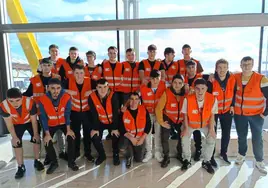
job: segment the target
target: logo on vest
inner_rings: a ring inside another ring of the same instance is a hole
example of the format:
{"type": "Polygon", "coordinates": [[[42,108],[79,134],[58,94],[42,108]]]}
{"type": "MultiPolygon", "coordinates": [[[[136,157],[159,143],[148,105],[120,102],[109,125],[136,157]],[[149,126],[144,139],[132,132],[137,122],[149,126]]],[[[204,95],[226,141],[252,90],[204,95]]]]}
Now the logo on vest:
{"type": "Polygon", "coordinates": [[[130,122],[130,120],[128,119],[124,119],[124,123],[125,123],[129,124],[130,122]]]}
{"type": "Polygon", "coordinates": [[[151,71],[151,68],[147,68],[144,70],[148,71],[151,71]]]}
{"type": "Polygon", "coordinates": [[[171,68],[173,69],[177,69],[176,68],[173,64],[171,68]]]}
{"type": "Polygon", "coordinates": [[[198,110],[192,110],[193,115],[194,114],[198,114],[198,110]]]}
{"type": "Polygon", "coordinates": [[[179,69],[184,70],[185,70],[183,67],[179,69]]]}
{"type": "Polygon", "coordinates": [[[68,71],[68,74],[72,74],[73,72],[72,71],[68,71]]]}
{"type": "Polygon", "coordinates": [[[130,70],[130,68],[126,68],[125,71],[129,72],[130,70]]]}
{"type": "Polygon", "coordinates": [[[149,96],[152,96],[153,94],[154,93],[150,92],[146,94],[149,96]]]}
{"type": "Polygon", "coordinates": [[[213,92],[213,95],[218,96],[219,94],[219,92],[213,92]]]}
{"type": "Polygon", "coordinates": [[[178,105],[176,103],[172,103],[171,106],[172,107],[176,107],[178,105]]]}
{"type": "Polygon", "coordinates": [[[240,90],[240,88],[241,87],[237,86],[237,90],[240,90]]]}
{"type": "Polygon", "coordinates": [[[110,68],[105,68],[105,71],[110,71],[110,68]]]}
{"type": "Polygon", "coordinates": [[[62,112],[66,110],[65,109],[63,106],[61,109],[62,112]]]}
{"type": "Polygon", "coordinates": [[[39,87],[41,86],[41,83],[36,83],[36,86],[39,87]]]}
{"type": "Polygon", "coordinates": [[[96,105],[96,108],[101,108],[101,106],[100,105],[96,105]]]}
{"type": "Polygon", "coordinates": [[[99,78],[95,75],[93,75],[92,78],[96,79],[99,78]]]}

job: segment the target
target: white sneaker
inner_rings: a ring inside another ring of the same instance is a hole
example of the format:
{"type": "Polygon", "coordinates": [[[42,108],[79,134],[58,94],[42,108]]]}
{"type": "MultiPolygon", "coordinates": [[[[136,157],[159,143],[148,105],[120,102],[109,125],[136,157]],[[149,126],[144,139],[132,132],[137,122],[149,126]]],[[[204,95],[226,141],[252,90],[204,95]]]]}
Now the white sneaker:
{"type": "Polygon", "coordinates": [[[236,159],[235,164],[240,165],[245,161],[245,156],[243,156],[239,154],[238,154],[236,159]]]}
{"type": "Polygon", "coordinates": [[[266,175],[267,173],[267,168],[266,170],[264,162],[256,162],[256,164],[255,165],[260,172],[266,175]]]}
{"type": "Polygon", "coordinates": [[[152,159],[152,152],[147,152],[145,155],[144,160],[143,158],[142,162],[146,163],[150,160],[152,159]]]}
{"type": "Polygon", "coordinates": [[[162,162],[163,158],[162,154],[159,152],[155,152],[155,155],[154,156],[158,162],[162,162]]]}

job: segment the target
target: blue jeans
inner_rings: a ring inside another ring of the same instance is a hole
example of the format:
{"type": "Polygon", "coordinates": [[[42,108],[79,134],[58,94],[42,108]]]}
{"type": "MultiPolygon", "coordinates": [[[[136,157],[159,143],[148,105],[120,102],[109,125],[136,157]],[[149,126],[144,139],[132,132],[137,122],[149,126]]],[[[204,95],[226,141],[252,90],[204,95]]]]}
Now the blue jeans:
{"type": "Polygon", "coordinates": [[[263,161],[263,140],[262,136],[264,120],[260,115],[250,116],[245,116],[235,115],[234,118],[235,123],[238,136],[238,151],[240,155],[245,156],[246,156],[247,148],[247,139],[248,129],[248,125],[250,125],[250,127],[252,135],[252,143],[253,151],[256,161],[260,162],[263,161]]]}

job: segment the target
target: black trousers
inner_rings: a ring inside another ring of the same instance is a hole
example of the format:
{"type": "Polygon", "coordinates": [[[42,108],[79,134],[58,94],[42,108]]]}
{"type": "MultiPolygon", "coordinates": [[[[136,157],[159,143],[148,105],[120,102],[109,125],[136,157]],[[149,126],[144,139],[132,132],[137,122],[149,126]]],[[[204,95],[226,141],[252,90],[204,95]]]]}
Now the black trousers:
{"type": "MultiPolygon", "coordinates": [[[[168,129],[162,126],[161,127],[161,140],[163,151],[164,156],[169,156],[169,138],[171,130],[172,129],[168,129]]],[[[169,123],[171,126],[172,127],[177,131],[178,137],[177,149],[178,155],[182,156],[182,152],[181,137],[181,125],[183,124],[179,123],[181,124],[176,124],[172,122],[169,122],[169,123]]]]}
{"type": "Polygon", "coordinates": [[[81,132],[80,134],[81,129],[81,125],[82,125],[83,131],[83,138],[84,150],[84,154],[87,155],[91,154],[91,145],[90,130],[90,126],[89,113],[87,112],[78,112],[72,111],[71,114],[70,118],[71,120],[71,127],[75,134],[75,154],[76,156],[80,156],[80,148],[81,132]]]}
{"type": "MultiPolygon", "coordinates": [[[[224,154],[223,155],[227,153],[229,143],[230,139],[230,133],[232,124],[232,120],[233,118],[232,113],[231,115],[229,110],[228,112],[227,112],[223,114],[216,114],[215,116],[215,120],[216,124],[215,127],[215,131],[217,134],[217,129],[218,119],[220,122],[222,132],[221,139],[221,147],[220,154],[224,154]]],[[[215,150],[215,149],[214,148],[213,156],[214,158],[215,150]]]]}
{"type": "MultiPolygon", "coordinates": [[[[97,151],[100,157],[101,156],[106,156],[102,141],[103,131],[107,129],[110,130],[110,124],[100,124],[99,135],[100,136],[94,135],[91,139],[93,144],[97,151]]],[[[119,145],[118,147],[119,142],[119,138],[117,138],[117,137],[113,135],[112,137],[112,141],[113,155],[118,155],[119,153],[119,145]]]]}
{"type": "Polygon", "coordinates": [[[193,139],[194,137],[196,152],[197,150],[201,151],[202,147],[201,132],[199,130],[195,130],[193,133],[193,139]]]}
{"type": "Polygon", "coordinates": [[[138,146],[134,146],[131,141],[127,138],[123,136],[121,138],[120,136],[119,147],[120,149],[125,151],[125,156],[126,158],[133,157],[136,162],[142,162],[144,156],[145,150],[145,141],[142,145],[138,146]]]}
{"type": "MultiPolygon", "coordinates": [[[[75,144],[74,139],[70,136],[67,137],[68,147],[68,164],[72,164],[75,160],[75,144]]],[[[49,158],[52,162],[53,163],[57,163],[57,158],[55,150],[53,146],[52,140],[50,140],[48,146],[45,146],[46,151],[49,158]]],[[[64,134],[66,137],[67,129],[66,125],[58,125],[60,126],[53,127],[49,127],[49,131],[52,138],[53,138],[54,134],[59,130],[61,130],[64,134]]]]}

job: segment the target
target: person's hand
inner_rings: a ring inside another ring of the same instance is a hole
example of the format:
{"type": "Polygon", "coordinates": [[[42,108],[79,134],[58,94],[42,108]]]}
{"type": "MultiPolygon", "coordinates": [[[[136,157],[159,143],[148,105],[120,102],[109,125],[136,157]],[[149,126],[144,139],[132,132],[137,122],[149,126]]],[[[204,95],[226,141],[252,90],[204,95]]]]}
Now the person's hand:
{"type": "Polygon", "coordinates": [[[92,92],[92,90],[85,92],[85,97],[88,97],[92,92]]]}
{"type": "Polygon", "coordinates": [[[185,87],[185,92],[188,93],[190,89],[189,84],[185,84],[184,89],[185,87]]]}
{"type": "Polygon", "coordinates": [[[216,138],[216,134],[214,129],[210,129],[209,131],[209,135],[213,138],[215,139],[216,138]]]}
{"type": "Polygon", "coordinates": [[[40,143],[40,135],[37,133],[33,135],[33,141],[38,144],[40,143]]]}
{"type": "Polygon", "coordinates": [[[181,137],[187,136],[188,134],[188,128],[184,128],[181,133],[181,137]]]}
{"type": "Polygon", "coordinates": [[[137,138],[134,137],[133,136],[130,140],[133,145],[136,146],[137,142],[138,142],[137,138]]]}
{"type": "Polygon", "coordinates": [[[94,137],[94,135],[100,136],[99,135],[99,131],[97,130],[91,130],[90,136],[92,137],[90,138],[94,137]]]}
{"type": "Polygon", "coordinates": [[[12,146],[17,147],[20,143],[21,142],[17,136],[16,137],[12,137],[11,143],[12,141],[12,146]]]}
{"type": "Polygon", "coordinates": [[[113,136],[114,134],[117,138],[121,135],[120,134],[118,130],[112,130],[111,135],[113,136]]]}
{"type": "Polygon", "coordinates": [[[164,128],[169,129],[171,128],[170,124],[168,124],[168,121],[165,121],[162,125],[164,128]]]}
{"type": "Polygon", "coordinates": [[[123,113],[128,109],[126,108],[128,107],[124,106],[122,107],[121,108],[121,112],[123,113]]]}
{"type": "Polygon", "coordinates": [[[210,74],[208,80],[208,81],[213,82],[214,82],[215,78],[214,74],[210,74]]]}
{"type": "Polygon", "coordinates": [[[234,115],[234,107],[230,107],[230,114],[234,115]]]}
{"type": "Polygon", "coordinates": [[[195,93],[194,89],[190,87],[189,89],[189,93],[187,94],[191,95],[195,93]]]}
{"type": "Polygon", "coordinates": [[[259,115],[264,119],[266,117],[262,114],[259,115]]]}
{"type": "Polygon", "coordinates": [[[67,93],[71,95],[77,95],[77,92],[75,91],[68,90],[67,93]]]}
{"type": "Polygon", "coordinates": [[[147,85],[149,81],[145,78],[142,80],[142,84],[147,85]]]}
{"type": "Polygon", "coordinates": [[[143,144],[145,139],[145,137],[141,137],[136,144],[136,146],[139,146],[143,144]]]}
{"type": "Polygon", "coordinates": [[[51,142],[52,140],[52,138],[50,134],[46,134],[44,138],[44,142],[45,146],[48,146],[50,140],[51,142]]]}
{"type": "Polygon", "coordinates": [[[74,139],[75,139],[75,135],[73,131],[71,129],[67,131],[66,135],[67,136],[65,137],[70,136],[74,139]]]}

